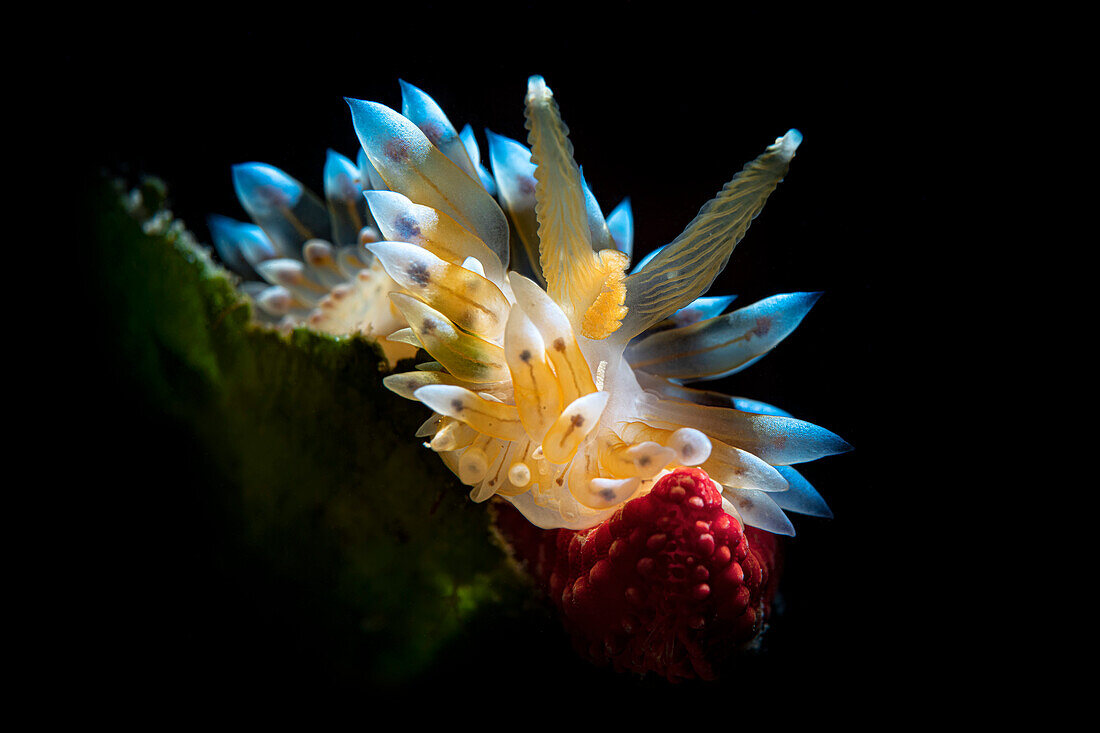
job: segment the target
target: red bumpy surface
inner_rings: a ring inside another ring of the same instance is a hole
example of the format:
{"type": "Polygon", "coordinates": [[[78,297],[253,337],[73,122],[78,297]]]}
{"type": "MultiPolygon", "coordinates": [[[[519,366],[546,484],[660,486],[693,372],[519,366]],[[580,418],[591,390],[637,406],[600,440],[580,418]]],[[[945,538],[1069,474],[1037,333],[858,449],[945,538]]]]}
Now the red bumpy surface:
{"type": "Polygon", "coordinates": [[[756,640],[770,611],[779,574],[780,550],[777,536],[751,527],[743,530],[739,522],[722,510],[720,494],[705,472],[697,468],[681,468],[661,478],[649,494],[630,501],[605,522],[586,530],[538,530],[508,504],[498,505],[497,528],[515,556],[557,606],[579,652],[597,664],[612,664],[616,669],[641,674],[653,672],[674,680],[693,678],[713,679],[730,654],[756,640]]]}

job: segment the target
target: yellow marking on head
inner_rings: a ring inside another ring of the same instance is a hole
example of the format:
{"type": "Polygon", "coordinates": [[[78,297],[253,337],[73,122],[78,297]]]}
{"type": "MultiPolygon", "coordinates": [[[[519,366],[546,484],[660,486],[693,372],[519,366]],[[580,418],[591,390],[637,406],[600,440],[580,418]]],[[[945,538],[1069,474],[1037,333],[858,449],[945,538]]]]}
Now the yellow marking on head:
{"type": "Polygon", "coordinates": [[[596,340],[605,338],[618,329],[628,310],[624,305],[626,294],[625,280],[629,259],[625,253],[608,249],[594,254],[599,261],[599,269],[605,274],[601,289],[584,315],[581,324],[582,335],[587,338],[596,340]]]}

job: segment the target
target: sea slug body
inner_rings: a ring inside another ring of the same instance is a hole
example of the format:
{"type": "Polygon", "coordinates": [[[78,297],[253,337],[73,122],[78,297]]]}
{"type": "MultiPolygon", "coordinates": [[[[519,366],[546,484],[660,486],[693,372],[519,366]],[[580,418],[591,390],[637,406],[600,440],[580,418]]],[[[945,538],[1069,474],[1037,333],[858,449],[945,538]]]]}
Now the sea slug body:
{"type": "Polygon", "coordinates": [[[821,294],[786,292],[726,313],[733,297],[704,295],[787,170],[802,137],[790,129],[741,170],[673,241],[632,266],[633,216],[627,201],[605,216],[579,169],[555,97],[541,76],[529,79],[526,100],[527,145],[489,131],[487,169],[470,126],[458,131],[431,96],[402,81],[402,111],[364,100],[347,99],[361,148],[356,162],[330,152],[324,201],[279,170],[257,163],[238,166],[234,175],[239,197],[254,224],[211,218],[215,244],[224,261],[243,275],[260,319],[281,328],[306,327],[338,335],[364,332],[382,341],[390,362],[425,351],[431,360],[384,379],[391,390],[432,410],[417,436],[468,486],[474,502],[502,496],[536,527],[584,530],[602,522],[675,469],[698,466],[713,482],[725,512],[743,524],[778,534],[795,533],[786,511],[829,517],[825,501],[792,466],[850,449],[833,433],[766,404],[684,385],[729,376],[757,362],[797,327],[821,294]]]}

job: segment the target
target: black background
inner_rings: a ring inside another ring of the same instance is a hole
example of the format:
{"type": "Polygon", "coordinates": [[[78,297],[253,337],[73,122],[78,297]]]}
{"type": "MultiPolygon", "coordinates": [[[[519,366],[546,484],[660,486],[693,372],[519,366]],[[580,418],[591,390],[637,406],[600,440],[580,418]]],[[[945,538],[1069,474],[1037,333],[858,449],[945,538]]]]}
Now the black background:
{"type": "MultiPolygon", "coordinates": [[[[745,683],[761,707],[799,698],[829,708],[855,709],[866,696],[899,701],[929,688],[928,668],[949,666],[955,651],[941,639],[943,541],[911,499],[913,432],[927,404],[911,340],[914,292],[937,285],[917,276],[925,216],[938,205],[924,178],[935,153],[929,140],[958,114],[933,61],[946,41],[904,31],[906,18],[826,18],[795,23],[790,18],[696,9],[653,11],[648,4],[622,3],[612,13],[531,3],[485,12],[430,3],[384,13],[370,10],[326,20],[251,25],[222,19],[138,25],[84,37],[67,52],[75,104],[87,117],[77,149],[82,167],[130,175],[150,172],[167,180],[173,211],[205,242],[207,213],[244,217],[233,194],[229,167],[245,160],[272,163],[319,191],[326,147],[354,158],[357,144],[344,96],[400,105],[399,77],[417,85],[439,102],[457,127],[471,122],[485,151],[484,128],[524,141],[523,100],[528,75],[541,74],[553,88],[585,175],[606,212],[627,195],[633,202],[637,256],[671,240],[734,173],[792,126],[805,137],[788,173],[710,293],[738,293],[741,306],[776,292],[819,290],[825,293],[798,330],[762,362],[722,387],[775,404],[839,434],[856,447],[852,453],[808,464],[804,471],[834,508],[833,521],[798,517],[784,587],[787,621],[774,635],[775,655],[745,683]]],[[[313,690],[326,692],[324,661],[314,650],[272,651],[261,646],[286,619],[273,619],[263,633],[231,629],[232,620],[252,616],[254,602],[216,574],[218,559],[188,550],[195,514],[160,512],[162,547],[138,549],[185,569],[180,595],[207,599],[225,612],[189,619],[189,654],[139,622],[144,638],[120,640],[120,649],[163,645],[166,654],[140,653],[148,687],[185,690],[196,701],[231,690],[245,698],[310,678],[313,690]]],[[[147,460],[115,467],[120,484],[157,480],[171,486],[145,415],[124,416],[115,441],[147,460]]],[[[523,672],[484,668],[471,658],[470,677],[523,672]]],[[[178,619],[169,602],[161,633],[169,637],[178,619]]],[[[705,688],[688,687],[677,695],[714,695],[705,688]]],[[[351,700],[366,692],[340,690],[351,700]]],[[[172,502],[153,498],[160,511],[172,502]]]]}

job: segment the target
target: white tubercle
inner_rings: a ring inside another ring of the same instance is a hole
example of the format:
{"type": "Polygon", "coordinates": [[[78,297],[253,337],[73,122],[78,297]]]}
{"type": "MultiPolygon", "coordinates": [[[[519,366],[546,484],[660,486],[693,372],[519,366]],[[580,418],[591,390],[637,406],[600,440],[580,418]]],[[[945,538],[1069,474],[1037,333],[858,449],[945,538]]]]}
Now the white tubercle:
{"type": "Polygon", "coordinates": [[[705,434],[698,430],[691,428],[680,428],[670,435],[669,446],[676,454],[677,461],[684,466],[693,466],[703,464],[711,454],[712,444],[705,434]]]}
{"type": "Polygon", "coordinates": [[[521,488],[527,485],[531,480],[531,472],[529,467],[524,463],[513,463],[508,470],[508,480],[514,485],[521,488]]]}

